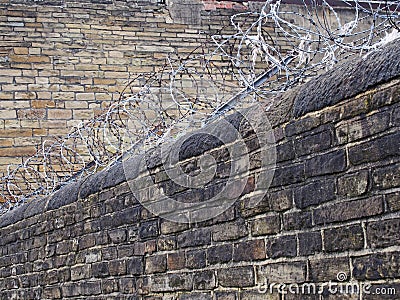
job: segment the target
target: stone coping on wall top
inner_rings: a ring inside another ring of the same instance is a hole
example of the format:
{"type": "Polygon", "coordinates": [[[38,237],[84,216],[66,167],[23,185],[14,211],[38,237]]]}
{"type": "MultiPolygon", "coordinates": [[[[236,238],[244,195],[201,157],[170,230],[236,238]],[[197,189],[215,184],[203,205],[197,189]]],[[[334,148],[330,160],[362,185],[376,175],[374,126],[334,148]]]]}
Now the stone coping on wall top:
{"type": "MultiPolygon", "coordinates": [[[[312,79],[307,83],[276,96],[271,109],[267,113],[272,127],[276,127],[291,120],[299,118],[305,115],[339,103],[373,87],[400,76],[400,39],[367,55],[339,65],[327,72],[312,79]]],[[[122,183],[126,180],[122,162],[116,162],[112,166],[78,181],[68,184],[49,196],[26,203],[0,216],[0,228],[5,227],[25,219],[47,211],[51,211],[89,196],[122,183]]],[[[140,156],[129,159],[134,162],[145,158],[140,156]]],[[[236,122],[230,116],[230,122],[236,122]]]]}

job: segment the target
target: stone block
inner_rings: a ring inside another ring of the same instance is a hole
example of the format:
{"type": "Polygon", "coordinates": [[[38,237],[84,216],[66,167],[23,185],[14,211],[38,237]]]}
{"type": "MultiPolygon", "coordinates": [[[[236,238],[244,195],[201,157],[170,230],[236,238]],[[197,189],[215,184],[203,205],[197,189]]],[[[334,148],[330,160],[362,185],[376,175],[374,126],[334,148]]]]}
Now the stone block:
{"type": "Polygon", "coordinates": [[[361,143],[349,148],[348,153],[348,157],[351,164],[356,165],[369,162],[373,162],[386,159],[386,158],[398,156],[399,152],[400,138],[400,132],[395,132],[390,134],[361,143]]]}
{"type": "Polygon", "coordinates": [[[280,219],[279,215],[267,215],[267,216],[255,219],[251,221],[250,220],[250,224],[251,232],[252,236],[258,236],[275,234],[279,232],[280,230],[280,219]]]}
{"type": "Polygon", "coordinates": [[[377,196],[353,201],[342,202],[331,205],[321,207],[314,210],[314,215],[313,215],[315,224],[325,224],[350,220],[355,219],[359,219],[365,217],[378,215],[384,212],[383,201],[382,196],[377,196]]]}
{"type": "Polygon", "coordinates": [[[348,257],[333,257],[335,258],[330,258],[314,259],[310,260],[309,271],[309,280],[313,282],[323,282],[331,280],[332,281],[338,281],[338,273],[344,273],[349,280],[350,276],[350,266],[348,257]]]}
{"type": "Polygon", "coordinates": [[[301,256],[306,255],[312,255],[316,253],[318,253],[322,251],[322,239],[321,232],[317,231],[313,232],[303,232],[298,234],[299,248],[299,255],[301,256]]]}
{"type": "Polygon", "coordinates": [[[368,188],[369,178],[369,174],[368,170],[361,170],[355,173],[347,174],[338,178],[337,188],[338,190],[338,194],[343,196],[352,197],[361,195],[367,192],[368,188]]]}
{"type": "Polygon", "coordinates": [[[209,228],[198,228],[200,229],[195,229],[182,233],[177,236],[177,240],[178,246],[183,248],[196,246],[209,245],[211,242],[211,232],[209,228]]]}
{"type": "Polygon", "coordinates": [[[188,250],[190,251],[186,251],[186,262],[185,264],[187,268],[192,269],[200,269],[205,267],[206,265],[206,251],[204,250],[188,250]]]}
{"type": "Polygon", "coordinates": [[[335,190],[335,181],[332,179],[327,179],[325,180],[321,180],[315,181],[300,187],[298,189],[294,195],[294,201],[296,206],[301,209],[306,208],[313,205],[317,205],[323,203],[336,199],[335,190]]]}
{"type": "Polygon", "coordinates": [[[204,270],[206,271],[200,271],[195,273],[193,277],[193,285],[194,289],[199,290],[210,290],[215,288],[216,286],[216,281],[215,276],[213,271],[209,270],[204,270]]]}
{"type": "Polygon", "coordinates": [[[326,252],[342,252],[350,250],[361,250],[364,246],[364,234],[361,225],[355,225],[345,226],[327,229],[324,230],[324,244],[326,252]]]}
{"type": "Polygon", "coordinates": [[[165,272],[167,268],[167,256],[165,255],[154,255],[152,256],[146,257],[145,262],[145,270],[146,274],[150,274],[157,273],[165,272]]]}
{"type": "Polygon", "coordinates": [[[213,241],[220,241],[235,240],[245,236],[248,234],[247,228],[245,224],[242,220],[237,221],[233,222],[228,222],[215,225],[212,230],[212,237],[213,241]]]}
{"type": "Polygon", "coordinates": [[[258,239],[260,240],[254,240],[238,243],[233,245],[233,261],[250,261],[261,260],[266,258],[266,254],[265,243],[263,239],[258,239]]]}
{"type": "Polygon", "coordinates": [[[400,218],[395,218],[393,219],[383,220],[367,223],[367,238],[368,246],[372,248],[380,248],[394,246],[400,244],[400,218]]]}
{"type": "Polygon", "coordinates": [[[268,238],[266,240],[266,253],[268,258],[273,258],[273,259],[281,257],[295,257],[297,252],[297,240],[295,235],[287,235],[285,236],[274,237],[268,238]]]}
{"type": "Polygon", "coordinates": [[[311,211],[296,211],[294,212],[290,212],[283,214],[283,229],[288,230],[301,230],[312,227],[312,216],[311,211]]]}
{"type": "Polygon", "coordinates": [[[246,266],[242,267],[235,267],[227,269],[221,269],[223,268],[217,270],[217,276],[219,284],[224,287],[239,287],[241,288],[254,286],[255,280],[255,276],[254,271],[252,266],[246,266]]]}
{"type": "Polygon", "coordinates": [[[374,280],[398,278],[400,277],[400,252],[388,252],[386,253],[376,253],[352,258],[353,272],[352,270],[353,275],[356,280],[374,280]]]}
{"type": "Polygon", "coordinates": [[[306,161],[305,170],[305,176],[310,177],[321,175],[332,174],[344,171],[346,168],[346,153],[344,149],[340,149],[331,152],[318,155],[306,161]]]}

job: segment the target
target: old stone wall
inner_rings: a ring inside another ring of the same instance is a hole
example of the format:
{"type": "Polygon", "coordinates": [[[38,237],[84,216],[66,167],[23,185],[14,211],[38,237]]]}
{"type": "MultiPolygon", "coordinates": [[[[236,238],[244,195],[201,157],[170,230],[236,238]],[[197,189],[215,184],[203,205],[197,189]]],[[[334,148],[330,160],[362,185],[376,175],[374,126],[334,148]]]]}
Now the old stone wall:
{"type": "MultiPolygon", "coordinates": [[[[0,176],[4,175],[8,164],[20,164],[28,157],[36,153],[36,147],[54,136],[65,136],[73,126],[83,120],[87,120],[104,112],[111,102],[119,99],[121,93],[129,82],[140,74],[156,71],[164,65],[167,55],[185,57],[208,39],[209,35],[223,29],[222,33],[228,35],[233,33],[229,17],[237,12],[258,11],[263,2],[257,1],[202,1],[198,0],[184,1],[140,0],[128,1],[106,0],[76,1],[70,0],[0,0],[0,176]]],[[[284,36],[276,38],[283,51],[290,49],[284,36]]],[[[259,63],[256,68],[265,69],[267,65],[259,63]]],[[[346,10],[340,12],[346,20],[346,10]]],[[[214,48],[209,45],[205,50],[214,48]]],[[[137,81],[138,86],[144,82],[137,81]]],[[[290,10],[299,9],[294,6],[290,10]]],[[[235,94],[232,88],[231,95],[235,94]]]]}
{"type": "MultiPolygon", "coordinates": [[[[76,183],[72,183],[47,198],[28,203],[0,217],[0,299],[208,299],[219,300],[282,299],[277,290],[264,289],[265,283],[286,284],[316,284],[318,295],[304,293],[286,294],[284,299],[396,299],[400,292],[400,200],[400,132],[400,65],[399,56],[400,42],[395,42],[384,49],[340,66],[296,89],[277,96],[267,115],[273,127],[277,152],[275,174],[268,192],[261,202],[253,208],[250,204],[254,196],[254,180],[259,171],[257,138],[250,127],[238,127],[251,158],[251,171],[241,197],[221,215],[205,222],[188,224],[174,223],[155,216],[143,207],[129,187],[133,172],[119,164],[76,183]],[[337,284],[361,284],[368,287],[358,294],[341,294],[336,288],[336,294],[329,290],[329,282],[337,284]]],[[[216,177],[206,189],[189,189],[172,183],[160,164],[157,152],[149,157],[132,157],[132,163],[147,160],[147,166],[153,175],[153,186],[178,200],[185,202],[201,201],[208,194],[218,191],[231,161],[222,144],[207,140],[193,146],[187,145],[182,151],[182,159],[194,162],[205,154],[211,154],[217,162],[216,177]]],[[[225,120],[237,125],[235,114],[225,120]]]]}
{"type": "Polygon", "coordinates": [[[82,1],[56,0],[52,1],[18,0],[0,1],[0,175],[4,173],[7,165],[12,163],[19,164],[24,157],[34,154],[38,145],[50,136],[57,135],[65,135],[74,125],[83,120],[87,120],[103,112],[110,102],[118,100],[121,92],[130,80],[139,74],[156,71],[164,63],[168,53],[184,57],[194,50],[207,37],[207,33],[216,31],[228,25],[230,15],[244,9],[243,5],[233,3],[221,13],[215,7],[208,9],[199,1],[171,1],[168,5],[163,1],[118,1],[104,0],[82,1]]]}

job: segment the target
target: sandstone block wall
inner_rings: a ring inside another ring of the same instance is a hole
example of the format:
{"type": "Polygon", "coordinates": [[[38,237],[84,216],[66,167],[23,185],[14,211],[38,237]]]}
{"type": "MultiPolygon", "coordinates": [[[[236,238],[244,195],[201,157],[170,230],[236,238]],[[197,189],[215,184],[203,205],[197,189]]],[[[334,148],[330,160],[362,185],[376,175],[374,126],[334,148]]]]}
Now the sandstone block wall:
{"type": "MultiPolygon", "coordinates": [[[[117,101],[128,82],[139,74],[156,71],[164,65],[167,55],[185,57],[207,39],[208,34],[222,30],[225,35],[233,33],[229,17],[237,12],[258,11],[263,1],[234,2],[209,0],[205,1],[195,0],[188,1],[136,0],[132,1],[102,0],[79,1],[67,0],[0,0],[0,176],[5,174],[7,165],[21,163],[36,152],[36,146],[55,136],[65,136],[74,125],[104,112],[112,101],[117,101]]],[[[278,37],[278,43],[284,51],[291,48],[283,37],[278,37]]],[[[257,67],[261,69],[268,67],[260,63],[257,67]]],[[[342,10],[343,18],[347,18],[346,11],[342,10]]],[[[144,82],[137,81],[138,86],[144,82]]],[[[271,23],[271,34],[274,29],[271,23]]],[[[299,9],[294,6],[290,10],[299,9]]],[[[232,89],[231,96],[236,93],[232,89]]]]}
{"type": "MultiPolygon", "coordinates": [[[[248,205],[253,197],[254,177],[258,171],[256,138],[249,127],[239,127],[253,160],[252,170],[242,196],[223,214],[209,221],[191,224],[173,223],[152,215],[138,201],[130,189],[121,164],[65,187],[48,198],[26,204],[0,217],[0,294],[2,299],[194,299],[219,300],[282,299],[278,292],[263,294],[258,289],[266,283],[315,283],[324,293],[317,295],[287,294],[284,299],[396,299],[396,295],[376,295],[383,289],[400,294],[400,201],[400,143],[399,126],[400,114],[399,55],[400,43],[396,42],[382,50],[340,66],[300,87],[278,96],[268,114],[277,142],[277,165],[271,186],[265,198],[255,208],[248,205]],[[327,288],[329,281],[337,283],[371,284],[369,292],[358,295],[331,294],[327,288]]],[[[211,181],[210,190],[189,190],[171,183],[156,155],[151,158],[136,157],[132,160],[147,159],[156,187],[174,197],[186,201],[198,201],[204,198],[206,192],[215,192],[222,181],[211,181]]],[[[217,175],[222,179],[231,160],[220,144],[208,143],[206,148],[188,148],[181,154],[187,159],[195,161],[204,154],[213,154],[221,168],[217,168],[217,175]]],[[[234,123],[234,116],[227,119],[234,123]]]]}
{"type": "Polygon", "coordinates": [[[50,136],[67,134],[72,126],[83,120],[87,120],[103,112],[110,102],[118,100],[122,91],[129,81],[139,74],[156,71],[164,63],[168,53],[184,57],[194,50],[206,37],[208,32],[214,32],[228,25],[230,15],[243,9],[242,5],[232,4],[222,13],[215,9],[207,9],[200,1],[190,2],[173,1],[168,5],[163,1],[113,1],[109,0],[77,1],[62,0],[48,1],[22,0],[0,1],[0,175],[4,174],[7,165],[11,163],[19,164],[24,157],[32,155],[37,151],[35,145],[40,144],[50,136]],[[187,15],[192,11],[196,16],[187,15]]]}

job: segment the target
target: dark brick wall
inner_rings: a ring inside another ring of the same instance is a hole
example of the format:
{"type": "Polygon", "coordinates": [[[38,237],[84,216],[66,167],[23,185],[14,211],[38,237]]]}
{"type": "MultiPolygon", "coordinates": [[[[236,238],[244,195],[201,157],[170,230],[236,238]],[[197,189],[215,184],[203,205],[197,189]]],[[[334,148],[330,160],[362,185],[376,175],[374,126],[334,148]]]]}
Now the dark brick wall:
{"type": "MultiPolygon", "coordinates": [[[[261,294],[257,287],[266,281],[280,283],[316,283],[323,291],[322,295],[290,294],[284,299],[360,299],[361,295],[331,295],[326,287],[329,281],[338,282],[337,273],[345,275],[345,283],[357,282],[371,285],[371,294],[382,288],[393,288],[398,295],[384,296],[364,293],[361,299],[395,299],[400,295],[400,200],[400,161],[399,114],[400,108],[399,63],[400,41],[366,58],[359,59],[311,81],[304,86],[277,96],[272,109],[267,112],[273,126],[277,143],[277,162],[274,180],[265,198],[255,208],[248,204],[253,192],[251,179],[240,199],[222,215],[202,223],[176,224],[154,216],[141,205],[131,192],[120,164],[62,189],[50,197],[29,203],[0,217],[0,299],[207,299],[220,300],[281,299],[277,291],[271,294],[261,294]],[[328,86],[310,90],[320,82],[342,82],[335,94],[328,86]],[[377,73],[373,76],[365,76],[366,67],[377,73]],[[391,59],[384,69],[381,57],[391,59]]],[[[200,191],[188,191],[170,183],[160,167],[156,152],[151,161],[151,169],[160,187],[168,188],[171,195],[185,195],[185,200],[196,200],[200,191]]],[[[209,144],[202,151],[217,154],[221,162],[230,160],[217,145],[209,144]]],[[[184,156],[188,158],[202,149],[187,146],[184,156]]],[[[242,134],[251,136],[251,132],[244,130],[242,134]]]]}

